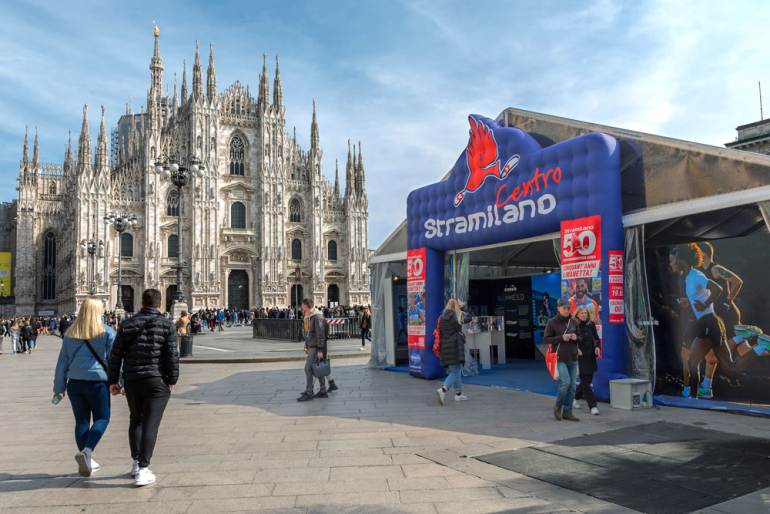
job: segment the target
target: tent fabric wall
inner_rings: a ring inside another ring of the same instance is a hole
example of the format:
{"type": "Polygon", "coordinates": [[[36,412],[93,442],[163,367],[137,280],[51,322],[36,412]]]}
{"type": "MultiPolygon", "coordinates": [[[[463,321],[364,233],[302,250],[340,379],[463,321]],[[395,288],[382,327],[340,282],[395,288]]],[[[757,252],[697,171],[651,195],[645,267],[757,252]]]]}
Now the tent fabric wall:
{"type": "Polygon", "coordinates": [[[392,298],[386,298],[386,292],[385,283],[392,275],[393,271],[391,270],[392,264],[388,262],[371,265],[371,284],[372,326],[371,355],[369,363],[369,367],[384,367],[388,366],[387,359],[386,323],[384,310],[386,305],[392,304],[392,298]]]}
{"type": "Polygon", "coordinates": [[[624,299],[626,330],[628,341],[629,369],[631,377],[649,380],[655,384],[655,342],[652,324],[652,314],[648,290],[644,249],[644,225],[625,229],[625,301],[624,299]]]}

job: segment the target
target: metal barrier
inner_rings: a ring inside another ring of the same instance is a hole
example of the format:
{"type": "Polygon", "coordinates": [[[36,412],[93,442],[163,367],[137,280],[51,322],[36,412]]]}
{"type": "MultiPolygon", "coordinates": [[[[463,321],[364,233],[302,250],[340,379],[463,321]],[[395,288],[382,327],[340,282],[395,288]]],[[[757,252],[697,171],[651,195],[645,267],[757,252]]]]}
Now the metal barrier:
{"type": "MultiPolygon", "coordinates": [[[[259,318],[253,319],[253,338],[277,339],[293,341],[304,341],[303,324],[303,319],[259,318]]],[[[361,337],[360,318],[355,317],[351,318],[345,317],[339,318],[327,318],[326,321],[329,326],[329,339],[349,339],[361,337]]]]}
{"type": "Polygon", "coordinates": [[[303,321],[299,319],[261,318],[253,319],[253,337],[258,338],[277,339],[302,342],[304,341],[303,332],[303,321]]]}

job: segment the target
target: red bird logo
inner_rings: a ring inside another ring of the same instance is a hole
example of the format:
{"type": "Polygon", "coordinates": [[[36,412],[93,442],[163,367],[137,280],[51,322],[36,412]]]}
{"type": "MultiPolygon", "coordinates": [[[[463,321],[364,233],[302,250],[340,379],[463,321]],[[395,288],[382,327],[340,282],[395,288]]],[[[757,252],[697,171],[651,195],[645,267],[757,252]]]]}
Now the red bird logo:
{"type": "Polygon", "coordinates": [[[479,120],[469,115],[470,135],[466,151],[466,157],[469,175],[464,188],[455,196],[454,203],[455,207],[459,206],[467,193],[472,193],[478,190],[489,177],[494,177],[498,180],[506,178],[519,161],[519,155],[512,156],[501,169],[501,164],[498,153],[498,148],[492,129],[479,120]]]}

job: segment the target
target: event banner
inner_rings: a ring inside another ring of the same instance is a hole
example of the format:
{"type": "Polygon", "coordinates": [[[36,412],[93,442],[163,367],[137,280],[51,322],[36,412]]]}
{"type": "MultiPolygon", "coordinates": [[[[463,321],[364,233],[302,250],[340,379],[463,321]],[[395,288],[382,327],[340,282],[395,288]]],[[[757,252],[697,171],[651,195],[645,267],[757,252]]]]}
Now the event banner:
{"type": "Polygon", "coordinates": [[[609,314],[608,319],[609,323],[624,323],[624,252],[617,250],[610,250],[608,253],[608,286],[609,314]]]}
{"type": "Polygon", "coordinates": [[[12,272],[12,254],[9,252],[0,252],[0,293],[4,298],[12,295],[12,286],[11,282],[12,272]]]}
{"type": "Polygon", "coordinates": [[[407,250],[407,264],[406,268],[407,274],[408,316],[408,348],[425,349],[426,331],[425,293],[426,275],[426,248],[407,250]]]}
{"type": "Polygon", "coordinates": [[[598,276],[601,262],[601,216],[596,215],[577,219],[561,221],[561,271],[562,279],[569,280],[580,278],[590,278],[598,276]]]}

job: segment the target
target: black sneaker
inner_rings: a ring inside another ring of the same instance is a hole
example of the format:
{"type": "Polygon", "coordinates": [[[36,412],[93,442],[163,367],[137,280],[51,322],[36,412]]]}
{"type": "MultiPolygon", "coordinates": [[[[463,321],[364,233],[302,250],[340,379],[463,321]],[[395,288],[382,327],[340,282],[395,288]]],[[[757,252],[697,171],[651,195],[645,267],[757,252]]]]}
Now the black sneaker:
{"type": "Polygon", "coordinates": [[[317,398],[321,398],[323,399],[328,398],[328,395],[326,391],[320,391],[314,395],[316,399],[317,398]]]}
{"type": "Polygon", "coordinates": [[[296,400],[299,402],[303,402],[312,400],[316,397],[311,393],[303,392],[301,396],[296,400]]]}
{"type": "Polygon", "coordinates": [[[331,380],[329,381],[328,392],[332,392],[338,390],[338,388],[333,380],[331,380]]]}

